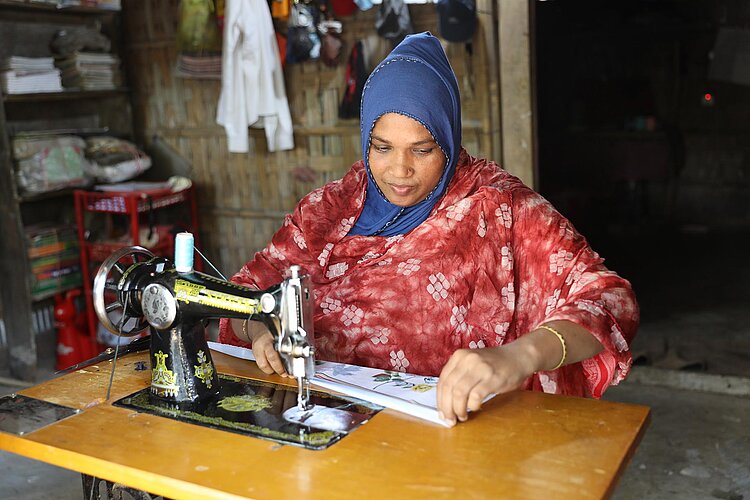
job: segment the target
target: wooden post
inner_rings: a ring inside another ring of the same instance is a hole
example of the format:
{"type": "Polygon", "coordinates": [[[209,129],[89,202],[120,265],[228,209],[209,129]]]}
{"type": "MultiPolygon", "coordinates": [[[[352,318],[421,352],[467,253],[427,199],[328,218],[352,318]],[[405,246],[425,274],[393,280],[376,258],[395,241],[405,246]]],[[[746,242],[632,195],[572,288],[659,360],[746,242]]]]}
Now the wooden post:
{"type": "Polygon", "coordinates": [[[502,128],[502,166],[508,171],[518,177],[530,187],[536,187],[537,182],[536,167],[536,149],[532,82],[531,27],[531,3],[520,0],[498,0],[499,63],[502,128]]]}
{"type": "Polygon", "coordinates": [[[490,159],[502,164],[502,122],[500,92],[499,55],[498,48],[499,41],[498,36],[498,7],[495,0],[477,0],[477,13],[479,24],[484,30],[483,40],[485,45],[486,61],[488,77],[487,82],[487,89],[489,104],[485,117],[489,122],[489,136],[491,148],[487,156],[490,159]]]}
{"type": "MultiPolygon", "coordinates": [[[[8,345],[8,359],[11,373],[14,377],[24,380],[31,381],[35,379],[37,362],[36,344],[32,328],[31,293],[27,272],[29,268],[27,250],[22,224],[19,204],[16,193],[9,142],[6,133],[2,132],[0,136],[0,296],[2,302],[2,313],[8,345]]],[[[5,114],[4,107],[0,105],[0,132],[5,130],[5,114]]]]}

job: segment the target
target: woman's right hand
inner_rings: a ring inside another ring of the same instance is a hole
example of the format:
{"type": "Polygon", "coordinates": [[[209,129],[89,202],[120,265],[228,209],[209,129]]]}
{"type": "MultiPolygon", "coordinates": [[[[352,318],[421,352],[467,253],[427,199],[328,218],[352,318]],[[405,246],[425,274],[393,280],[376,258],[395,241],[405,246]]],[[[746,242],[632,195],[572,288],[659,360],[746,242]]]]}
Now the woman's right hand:
{"type": "Polygon", "coordinates": [[[249,325],[251,323],[258,323],[256,322],[248,322],[248,335],[252,341],[252,348],[258,367],[266,374],[278,374],[283,376],[287,376],[283,363],[279,354],[274,348],[274,342],[272,334],[259,323],[260,328],[253,332],[249,325]]]}
{"type": "Polygon", "coordinates": [[[274,343],[273,336],[265,325],[261,322],[248,320],[245,322],[239,319],[231,319],[231,327],[237,338],[250,343],[258,366],[263,372],[270,375],[275,373],[283,376],[287,375],[282,361],[278,353],[274,348],[274,343]]]}

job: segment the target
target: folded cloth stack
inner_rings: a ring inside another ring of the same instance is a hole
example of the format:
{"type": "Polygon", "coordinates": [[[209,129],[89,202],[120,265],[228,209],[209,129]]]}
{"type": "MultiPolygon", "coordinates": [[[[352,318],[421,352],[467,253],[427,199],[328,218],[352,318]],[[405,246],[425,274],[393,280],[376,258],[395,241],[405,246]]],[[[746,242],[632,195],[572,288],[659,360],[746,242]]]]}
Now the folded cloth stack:
{"type": "Polygon", "coordinates": [[[61,71],[54,66],[54,59],[50,57],[35,58],[12,56],[3,60],[0,64],[0,84],[5,94],[14,94],[58,92],[63,90],[61,82],[61,71]]]}
{"type": "Polygon", "coordinates": [[[57,59],[55,64],[62,72],[62,84],[66,87],[87,90],[103,90],[114,89],[122,84],[122,78],[120,68],[120,59],[116,56],[106,53],[75,52],[66,57],[57,59]]]}
{"type": "Polygon", "coordinates": [[[183,78],[202,79],[208,79],[221,80],[221,55],[205,56],[194,56],[183,54],[179,54],[177,59],[176,76],[183,78]]]}

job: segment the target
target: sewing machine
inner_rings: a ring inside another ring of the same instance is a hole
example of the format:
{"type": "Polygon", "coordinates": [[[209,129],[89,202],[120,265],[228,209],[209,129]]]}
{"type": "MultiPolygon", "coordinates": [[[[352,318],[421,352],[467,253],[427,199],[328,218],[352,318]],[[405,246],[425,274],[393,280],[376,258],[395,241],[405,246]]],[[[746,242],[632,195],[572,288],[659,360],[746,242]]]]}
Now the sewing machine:
{"type": "Polygon", "coordinates": [[[151,396],[180,407],[197,404],[218,394],[220,382],[206,341],[205,320],[222,317],[254,320],[264,323],[273,335],[275,349],[279,353],[287,373],[297,378],[298,390],[297,404],[300,409],[307,409],[309,400],[309,380],[314,376],[314,354],[312,312],[312,290],[307,276],[301,274],[300,266],[290,266],[288,277],[280,283],[265,290],[254,290],[195,271],[192,267],[192,246],[188,265],[158,257],[143,247],[133,246],[117,250],[102,263],[95,277],[93,291],[94,309],[102,325],[115,335],[132,337],[150,326],[151,396]]]}

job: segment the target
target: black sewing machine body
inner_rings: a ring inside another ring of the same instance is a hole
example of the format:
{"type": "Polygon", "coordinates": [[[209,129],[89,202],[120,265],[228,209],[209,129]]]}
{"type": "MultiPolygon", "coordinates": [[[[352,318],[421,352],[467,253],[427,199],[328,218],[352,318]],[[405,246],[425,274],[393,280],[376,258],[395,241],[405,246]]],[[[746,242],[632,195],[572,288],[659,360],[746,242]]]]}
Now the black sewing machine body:
{"type": "Polygon", "coordinates": [[[220,382],[206,340],[205,321],[212,318],[235,318],[261,321],[269,328],[287,371],[298,379],[300,390],[300,405],[304,403],[303,389],[314,374],[314,356],[312,318],[312,291],[307,277],[300,274],[298,266],[290,267],[290,276],[280,283],[265,290],[255,290],[194,271],[179,273],[168,259],[155,256],[142,247],[127,247],[117,251],[101,265],[94,282],[94,305],[97,315],[104,326],[117,335],[133,336],[150,327],[151,391],[152,397],[181,406],[198,404],[219,394],[220,382]],[[115,311],[122,313],[116,325],[108,315],[115,311]]]}

